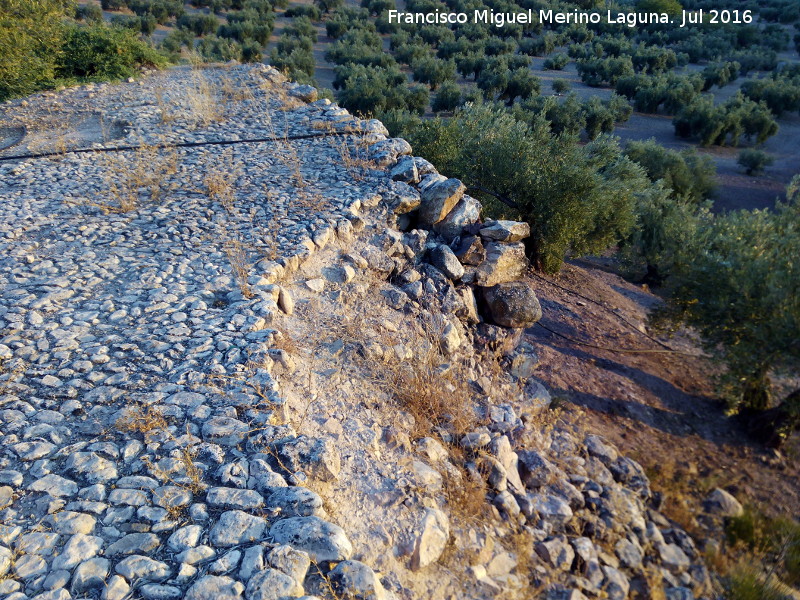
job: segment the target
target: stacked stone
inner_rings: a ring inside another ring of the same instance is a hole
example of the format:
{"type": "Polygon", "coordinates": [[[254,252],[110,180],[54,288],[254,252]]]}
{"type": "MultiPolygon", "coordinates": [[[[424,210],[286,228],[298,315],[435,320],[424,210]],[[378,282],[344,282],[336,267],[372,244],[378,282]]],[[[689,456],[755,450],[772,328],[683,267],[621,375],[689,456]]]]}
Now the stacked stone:
{"type": "Polygon", "coordinates": [[[523,240],[531,234],[528,223],[504,220],[491,220],[481,223],[481,203],[465,193],[467,189],[460,180],[441,176],[430,163],[422,158],[410,156],[412,148],[403,140],[393,139],[373,145],[373,156],[382,164],[393,165],[390,174],[394,183],[386,194],[386,201],[398,216],[398,227],[403,230],[418,228],[429,233],[426,241],[427,261],[457,285],[469,286],[476,292],[486,318],[498,325],[511,328],[525,328],[542,317],[538,300],[530,286],[519,281],[526,273],[528,266],[523,240]]]}

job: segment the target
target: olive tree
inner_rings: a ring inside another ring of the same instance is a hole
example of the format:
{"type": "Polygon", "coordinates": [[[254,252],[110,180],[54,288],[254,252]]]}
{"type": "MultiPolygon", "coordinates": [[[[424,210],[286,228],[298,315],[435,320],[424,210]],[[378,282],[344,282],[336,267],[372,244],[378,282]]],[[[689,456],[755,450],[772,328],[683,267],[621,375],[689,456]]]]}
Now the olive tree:
{"type": "Polygon", "coordinates": [[[769,442],[777,446],[800,425],[800,389],[776,402],[772,397],[771,376],[781,373],[797,374],[800,366],[800,263],[796,260],[800,252],[800,177],[795,177],[788,191],[788,201],[777,205],[775,210],[738,211],[717,217],[702,224],[694,236],[683,245],[683,258],[670,281],[672,304],[671,316],[681,319],[698,330],[709,353],[719,358],[728,367],[721,387],[733,408],[748,412],[750,421],[769,442]]]}
{"type": "Polygon", "coordinates": [[[433,119],[412,130],[402,132],[421,155],[429,159],[442,171],[459,178],[480,197],[490,214],[529,221],[531,228],[528,249],[535,267],[550,272],[558,271],[567,252],[578,254],[602,251],[629,233],[635,222],[634,209],[636,195],[652,186],[642,168],[625,157],[614,139],[604,135],[583,147],[578,145],[574,136],[551,134],[549,123],[540,115],[528,123],[519,120],[502,107],[493,105],[468,105],[449,120],[433,119]]]}

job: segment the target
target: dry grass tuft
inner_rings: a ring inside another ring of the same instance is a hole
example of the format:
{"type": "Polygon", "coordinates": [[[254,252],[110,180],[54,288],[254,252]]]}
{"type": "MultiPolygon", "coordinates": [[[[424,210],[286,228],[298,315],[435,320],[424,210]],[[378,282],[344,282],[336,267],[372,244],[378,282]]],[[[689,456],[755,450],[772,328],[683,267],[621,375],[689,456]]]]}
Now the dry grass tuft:
{"type": "Polygon", "coordinates": [[[374,162],[366,157],[366,147],[361,137],[351,144],[346,137],[342,137],[337,145],[337,148],[343,165],[354,180],[361,181],[365,178],[370,169],[376,168],[374,162]]]}
{"type": "Polygon", "coordinates": [[[194,121],[196,126],[207,126],[215,122],[219,122],[223,120],[222,106],[215,87],[200,67],[192,70],[191,84],[186,88],[186,98],[190,111],[191,117],[194,121]]]}
{"type": "Polygon", "coordinates": [[[152,406],[138,406],[129,409],[126,415],[117,420],[115,427],[120,431],[124,433],[138,433],[145,434],[153,431],[162,430],[166,430],[167,422],[159,408],[152,406]]]}
{"type": "Polygon", "coordinates": [[[104,187],[106,200],[88,200],[81,204],[97,207],[105,214],[114,213],[126,213],[135,210],[143,200],[157,202],[167,190],[171,188],[169,181],[171,176],[177,173],[178,157],[176,149],[164,147],[160,144],[145,143],[142,139],[137,150],[105,153],[101,155],[99,161],[103,168],[104,187]]]}
{"type": "Polygon", "coordinates": [[[248,282],[248,278],[250,270],[250,265],[247,250],[239,239],[231,239],[225,243],[223,250],[226,255],[231,266],[232,272],[235,279],[243,296],[248,299],[253,297],[253,293],[248,282]]]}
{"type": "Polygon", "coordinates": [[[213,161],[207,161],[203,182],[207,196],[211,199],[220,202],[229,214],[233,214],[234,210],[235,190],[235,182],[241,174],[241,169],[235,162],[232,149],[228,148],[223,151],[221,156],[215,157],[213,161]]]}

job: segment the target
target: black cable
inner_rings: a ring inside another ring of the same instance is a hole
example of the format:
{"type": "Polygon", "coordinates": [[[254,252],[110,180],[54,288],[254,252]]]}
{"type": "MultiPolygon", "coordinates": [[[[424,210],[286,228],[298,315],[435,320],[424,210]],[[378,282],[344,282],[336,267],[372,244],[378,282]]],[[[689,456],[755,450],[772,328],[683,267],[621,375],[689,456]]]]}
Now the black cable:
{"type": "MultiPolygon", "coordinates": [[[[337,136],[353,135],[353,132],[319,132],[315,133],[278,137],[254,138],[231,140],[217,140],[193,142],[184,142],[155,144],[147,146],[158,149],[181,148],[187,148],[204,146],[225,145],[233,145],[243,143],[266,143],[310,139],[337,136]]],[[[138,150],[146,146],[138,145],[95,148],[80,148],[63,151],[56,151],[31,154],[4,156],[0,156],[0,162],[5,162],[13,160],[22,160],[32,158],[43,158],[68,154],[80,154],[98,152],[112,152],[138,150]]]]}

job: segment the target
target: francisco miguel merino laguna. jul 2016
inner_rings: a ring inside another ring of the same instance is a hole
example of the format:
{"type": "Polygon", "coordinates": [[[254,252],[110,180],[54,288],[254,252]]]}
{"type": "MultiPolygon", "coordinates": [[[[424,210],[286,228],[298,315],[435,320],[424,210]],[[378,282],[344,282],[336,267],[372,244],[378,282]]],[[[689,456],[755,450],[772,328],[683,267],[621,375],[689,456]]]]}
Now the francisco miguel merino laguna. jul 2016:
{"type": "MultiPolygon", "coordinates": [[[[492,25],[502,27],[507,24],[532,24],[538,22],[545,24],[596,24],[602,22],[605,15],[605,23],[634,27],[642,25],[676,23],[682,28],[690,25],[702,23],[752,23],[752,15],[750,10],[741,11],[737,10],[682,11],[681,15],[672,16],[663,12],[614,12],[609,10],[604,15],[600,12],[584,12],[580,11],[562,12],[541,9],[537,13],[531,9],[520,12],[504,13],[485,9],[473,11],[472,22],[492,25]]],[[[435,12],[419,13],[388,10],[389,23],[410,24],[462,24],[470,21],[469,13],[435,12]]]]}

